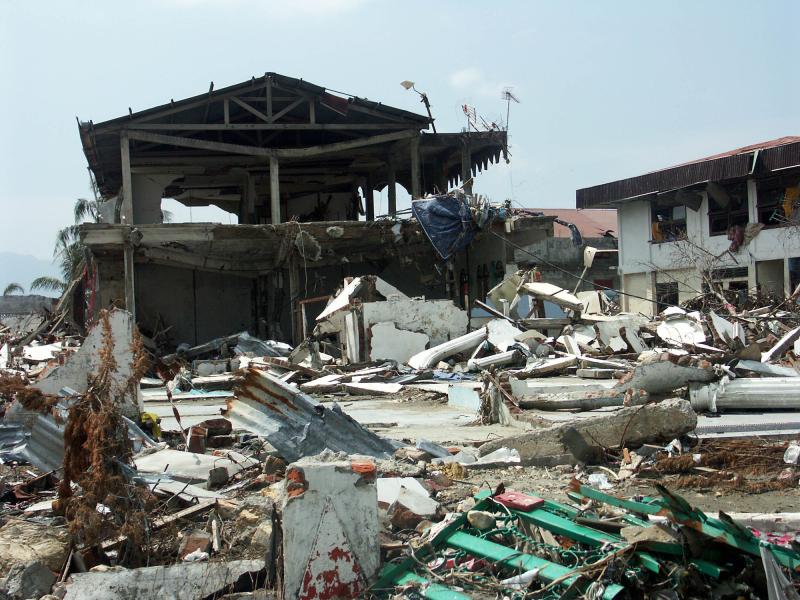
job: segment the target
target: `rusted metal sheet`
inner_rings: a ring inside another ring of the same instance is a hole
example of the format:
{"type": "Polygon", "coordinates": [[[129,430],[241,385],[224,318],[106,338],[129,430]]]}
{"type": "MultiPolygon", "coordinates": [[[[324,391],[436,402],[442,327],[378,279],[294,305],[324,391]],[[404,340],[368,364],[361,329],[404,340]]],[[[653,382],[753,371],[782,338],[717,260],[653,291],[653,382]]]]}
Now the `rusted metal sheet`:
{"type": "Polygon", "coordinates": [[[757,167],[770,171],[789,168],[795,166],[800,166],[800,141],[765,149],[759,154],[757,167]]]}
{"type": "Polygon", "coordinates": [[[608,205],[614,202],[677,189],[710,181],[722,181],[746,177],[755,172],[768,172],[800,166],[800,140],[796,137],[786,137],[741,148],[639,176],[577,190],[576,195],[576,208],[589,208],[608,205]]]}
{"type": "Polygon", "coordinates": [[[710,181],[721,181],[749,176],[754,152],[742,154],[670,168],[639,176],[577,190],[576,195],[576,208],[589,208],[603,206],[617,201],[681,188],[710,181]]]}
{"type": "Polygon", "coordinates": [[[305,456],[315,455],[326,449],[383,458],[391,456],[395,449],[394,443],[369,431],[341,411],[336,404],[329,410],[306,394],[261,370],[249,367],[242,383],[236,391],[236,398],[228,399],[226,415],[235,425],[265,437],[287,461],[294,461],[305,456]]]}

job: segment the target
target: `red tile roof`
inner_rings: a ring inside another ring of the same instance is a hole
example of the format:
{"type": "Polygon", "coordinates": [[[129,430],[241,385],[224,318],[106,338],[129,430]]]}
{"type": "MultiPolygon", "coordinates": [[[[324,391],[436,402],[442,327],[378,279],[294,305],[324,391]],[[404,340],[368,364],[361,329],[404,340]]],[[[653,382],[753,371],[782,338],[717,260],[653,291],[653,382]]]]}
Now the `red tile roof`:
{"type": "MultiPolygon", "coordinates": [[[[530,209],[535,211],[544,213],[544,215],[556,217],[564,221],[574,223],[578,228],[584,238],[601,237],[603,233],[610,230],[614,236],[618,238],[617,210],[613,209],[551,209],[543,208],[541,209],[530,209]]],[[[570,232],[568,228],[554,223],[554,237],[571,237],[570,232]]]]}

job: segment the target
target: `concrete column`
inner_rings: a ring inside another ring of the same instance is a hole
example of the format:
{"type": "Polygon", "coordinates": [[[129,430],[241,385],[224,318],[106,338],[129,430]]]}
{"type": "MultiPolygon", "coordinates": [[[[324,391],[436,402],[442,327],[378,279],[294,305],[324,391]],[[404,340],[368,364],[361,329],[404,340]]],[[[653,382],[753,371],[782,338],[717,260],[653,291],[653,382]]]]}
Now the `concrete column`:
{"type": "Polygon", "coordinates": [[[256,192],[256,185],[255,177],[248,172],[243,179],[241,187],[241,198],[239,210],[239,224],[250,224],[257,223],[255,206],[257,193],[256,192]]]}
{"type": "Polygon", "coordinates": [[[158,174],[136,173],[132,175],[133,224],[157,224],[163,222],[161,203],[165,187],[177,177],[173,174],[158,174]]]}
{"type": "Polygon", "coordinates": [[[439,194],[446,194],[448,190],[448,186],[446,173],[444,168],[444,164],[440,161],[436,161],[434,165],[435,173],[435,183],[438,190],[439,194]]]}
{"type": "Polygon", "coordinates": [[[419,149],[420,143],[420,138],[416,137],[411,140],[410,149],[411,175],[411,187],[412,199],[422,198],[421,176],[420,153],[419,149]]]}
{"type": "Polygon", "coordinates": [[[462,187],[465,194],[471,195],[473,186],[472,184],[471,157],[471,153],[468,139],[463,139],[463,144],[461,152],[461,171],[462,187]]]}
{"type": "Polygon", "coordinates": [[[396,172],[394,164],[390,161],[388,168],[388,182],[387,186],[388,202],[388,215],[395,215],[397,210],[396,191],[396,172]]]}
{"type": "Polygon", "coordinates": [[[365,208],[367,221],[375,221],[374,191],[373,188],[372,178],[369,174],[366,179],[366,182],[363,187],[366,207],[365,208]]]}
{"type": "Polygon", "coordinates": [[[270,190],[271,212],[271,220],[272,224],[277,224],[281,223],[280,204],[279,167],[278,159],[274,157],[270,157],[269,165],[270,177],[270,190]]]}
{"type": "Polygon", "coordinates": [[[126,237],[123,249],[124,272],[125,288],[125,309],[131,313],[133,322],[136,323],[135,288],[135,276],[134,249],[128,235],[126,237]]]}

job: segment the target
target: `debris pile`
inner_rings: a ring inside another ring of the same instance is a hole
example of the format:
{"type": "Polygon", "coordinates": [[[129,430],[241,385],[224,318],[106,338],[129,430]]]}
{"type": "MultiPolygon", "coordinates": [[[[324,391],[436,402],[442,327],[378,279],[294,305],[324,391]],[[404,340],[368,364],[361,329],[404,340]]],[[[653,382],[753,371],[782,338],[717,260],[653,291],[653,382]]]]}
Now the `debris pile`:
{"type": "Polygon", "coordinates": [[[476,495],[471,509],[454,513],[409,542],[408,557],[385,566],[374,589],[410,594],[415,592],[424,597],[471,598],[477,597],[542,598],[584,597],[609,599],[621,597],[709,598],[738,597],[790,598],[798,594],[784,572],[795,573],[800,564],[800,554],[791,546],[759,539],[756,533],[721,511],[717,517],[709,516],[657,483],[658,496],[638,499],[623,499],[573,481],[567,494],[571,503],[563,503],[509,490],[486,490],[476,495]]]}
{"type": "Polygon", "coordinates": [[[349,277],[310,326],[304,313],[304,342],[294,346],[241,332],[196,345],[168,349],[139,333],[129,312],[106,310],[84,336],[0,332],[0,503],[0,566],[5,576],[2,590],[13,599],[53,594],[65,598],[234,597],[328,598],[383,597],[561,597],[565,594],[597,598],[771,597],[773,586],[795,585],[800,559],[793,547],[797,518],[777,528],[763,519],[739,520],[714,507],[714,503],[798,492],[800,449],[800,314],[788,303],[721,312],[668,307],[655,319],[620,312],[602,291],[574,293],[545,282],[535,269],[511,273],[468,312],[448,301],[411,297],[376,276],[349,277]],[[720,515],[712,517],[669,490],[680,490],[720,515]],[[566,489],[569,504],[552,500],[566,489]]]}

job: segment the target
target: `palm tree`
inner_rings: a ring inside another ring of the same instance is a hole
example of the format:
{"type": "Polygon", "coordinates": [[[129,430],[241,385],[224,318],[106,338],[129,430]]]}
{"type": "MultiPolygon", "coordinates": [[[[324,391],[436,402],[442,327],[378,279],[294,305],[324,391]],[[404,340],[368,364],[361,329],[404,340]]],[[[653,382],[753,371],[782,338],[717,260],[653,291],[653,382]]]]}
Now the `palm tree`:
{"type": "Polygon", "coordinates": [[[8,284],[5,288],[3,292],[3,296],[8,296],[14,294],[24,294],[25,292],[23,287],[17,283],[12,282],[8,284]]]}
{"type": "Polygon", "coordinates": [[[56,277],[42,276],[33,280],[30,286],[30,291],[43,291],[63,293],[65,286],[64,282],[60,279],[56,277]]]}
{"type": "MultiPolygon", "coordinates": [[[[70,314],[72,305],[71,291],[83,275],[86,268],[92,266],[92,257],[88,248],[81,243],[79,235],[79,224],[86,222],[101,222],[100,201],[78,198],[75,203],[73,210],[74,223],[58,231],[54,251],[54,258],[57,262],[61,274],[61,278],[44,276],[36,278],[30,285],[30,290],[56,292],[63,297],[60,305],[70,314]]],[[[92,187],[94,192],[94,181],[92,187]]]]}
{"type": "MultiPolygon", "coordinates": [[[[30,290],[36,290],[57,292],[63,295],[73,282],[82,276],[86,268],[91,268],[93,264],[91,253],[88,248],[81,243],[79,235],[79,226],[85,222],[98,223],[102,222],[100,207],[102,203],[95,181],[91,177],[90,184],[95,199],[78,198],[73,208],[73,224],[61,229],[57,234],[54,252],[54,258],[58,263],[62,278],[52,277],[38,277],[31,283],[30,290]]],[[[172,219],[172,214],[166,210],[162,210],[162,221],[168,224],[172,219]]],[[[71,300],[65,298],[67,307],[71,300]]]]}

